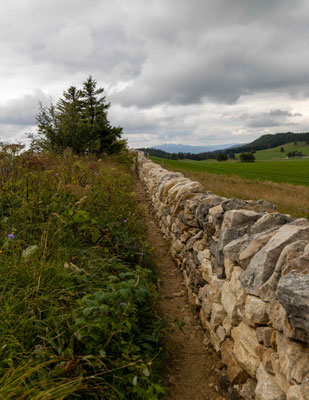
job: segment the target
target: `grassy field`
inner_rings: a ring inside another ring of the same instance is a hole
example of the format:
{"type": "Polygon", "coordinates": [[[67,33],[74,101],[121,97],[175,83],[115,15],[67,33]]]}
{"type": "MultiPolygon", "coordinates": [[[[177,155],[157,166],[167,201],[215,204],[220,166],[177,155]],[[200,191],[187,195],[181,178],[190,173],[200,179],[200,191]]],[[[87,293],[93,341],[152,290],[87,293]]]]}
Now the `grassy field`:
{"type": "MultiPolygon", "coordinates": [[[[218,162],[214,160],[204,161],[182,160],[183,161],[164,160],[164,165],[173,168],[181,168],[185,170],[199,172],[204,172],[227,175],[236,175],[248,179],[264,181],[268,181],[289,183],[295,185],[302,185],[309,186],[309,159],[299,159],[295,160],[290,160],[271,161],[248,163],[242,163],[238,161],[234,161],[218,162]]],[[[157,162],[161,162],[161,159],[155,158],[152,159],[157,162]]]]}
{"type": "Polygon", "coordinates": [[[26,153],[16,157],[9,149],[0,151],[0,267],[1,273],[0,296],[1,309],[0,320],[0,399],[110,399],[158,399],[164,391],[156,372],[161,355],[157,337],[162,327],[162,322],[154,316],[152,305],[153,274],[150,269],[152,248],[146,243],[140,216],[135,200],[130,156],[99,160],[90,156],[78,157],[66,152],[62,157],[49,154],[37,155],[26,153]]]}
{"type": "MultiPolygon", "coordinates": [[[[251,163],[243,163],[232,161],[225,162],[209,161],[204,161],[200,162],[189,160],[181,161],[163,160],[164,167],[168,169],[181,172],[189,178],[200,182],[209,190],[219,195],[231,198],[240,198],[257,200],[260,199],[265,199],[276,204],[280,212],[291,214],[297,217],[309,217],[309,159],[297,160],[267,161],[251,163]]],[[[153,158],[154,162],[161,163],[161,159],[157,158],[153,158]]]]}
{"type": "MultiPolygon", "coordinates": [[[[309,145],[304,142],[299,142],[298,141],[296,145],[294,145],[294,141],[293,143],[288,143],[278,147],[270,149],[257,151],[254,155],[257,161],[275,160],[286,159],[287,157],[287,153],[295,151],[302,152],[305,156],[309,156],[309,145]],[[282,146],[284,150],[284,152],[280,152],[282,146]]],[[[236,154],[236,157],[239,157],[239,154],[236,154]]]]}

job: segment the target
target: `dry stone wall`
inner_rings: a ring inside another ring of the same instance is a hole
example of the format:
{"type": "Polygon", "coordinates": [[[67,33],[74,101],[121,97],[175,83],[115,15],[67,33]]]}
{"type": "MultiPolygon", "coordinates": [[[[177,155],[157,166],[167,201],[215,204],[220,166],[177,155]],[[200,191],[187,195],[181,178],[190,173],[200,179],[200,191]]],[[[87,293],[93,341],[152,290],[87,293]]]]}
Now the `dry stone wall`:
{"type": "Polygon", "coordinates": [[[181,173],[168,171],[144,157],[143,152],[138,152],[138,174],[150,194],[162,231],[171,241],[171,252],[183,274],[190,301],[197,307],[205,333],[225,365],[223,371],[245,399],[270,400],[309,400],[309,222],[305,219],[298,219],[278,213],[275,206],[264,200],[252,201],[223,198],[205,190],[203,186],[184,177],[181,173]]]}

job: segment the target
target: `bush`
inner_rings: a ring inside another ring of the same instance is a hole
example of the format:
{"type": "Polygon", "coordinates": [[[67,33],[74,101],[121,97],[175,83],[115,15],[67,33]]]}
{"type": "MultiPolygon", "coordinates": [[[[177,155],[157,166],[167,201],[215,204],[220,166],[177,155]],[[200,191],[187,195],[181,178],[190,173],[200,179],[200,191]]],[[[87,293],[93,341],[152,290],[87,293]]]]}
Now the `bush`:
{"type": "Polygon", "coordinates": [[[243,162],[254,162],[255,160],[255,156],[251,153],[241,153],[240,156],[240,161],[243,162]]]}
{"type": "Polygon", "coordinates": [[[227,154],[225,153],[219,153],[216,158],[217,161],[226,161],[228,158],[227,154]]]}

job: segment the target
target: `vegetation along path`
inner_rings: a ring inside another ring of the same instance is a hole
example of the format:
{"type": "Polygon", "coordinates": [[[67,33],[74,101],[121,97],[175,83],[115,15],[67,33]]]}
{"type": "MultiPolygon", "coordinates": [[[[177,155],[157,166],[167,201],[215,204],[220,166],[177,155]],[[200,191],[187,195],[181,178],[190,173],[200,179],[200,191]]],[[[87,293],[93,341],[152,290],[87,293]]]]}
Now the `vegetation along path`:
{"type": "Polygon", "coordinates": [[[159,296],[157,302],[157,307],[160,314],[167,320],[169,328],[164,339],[168,352],[165,368],[165,378],[168,389],[166,400],[217,400],[230,399],[234,394],[228,392],[225,382],[220,375],[221,362],[212,348],[205,342],[202,328],[198,320],[196,311],[189,303],[183,283],[183,278],[181,272],[176,266],[169,252],[169,244],[158,228],[158,222],[152,210],[151,204],[146,191],[143,187],[141,182],[136,179],[135,190],[138,196],[139,201],[145,205],[145,226],[148,236],[148,240],[155,249],[155,258],[159,282],[159,296]]]}

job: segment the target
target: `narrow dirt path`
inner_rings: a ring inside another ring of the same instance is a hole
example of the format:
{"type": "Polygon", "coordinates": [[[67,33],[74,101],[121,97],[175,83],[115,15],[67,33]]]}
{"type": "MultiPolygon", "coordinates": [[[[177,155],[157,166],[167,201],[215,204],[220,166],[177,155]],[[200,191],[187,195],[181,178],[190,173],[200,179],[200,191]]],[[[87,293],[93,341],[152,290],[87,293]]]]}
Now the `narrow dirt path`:
{"type": "Polygon", "coordinates": [[[168,350],[168,354],[164,371],[166,383],[169,390],[165,400],[218,400],[231,399],[230,395],[224,386],[219,370],[222,364],[211,346],[204,343],[204,335],[195,310],[189,303],[183,281],[182,273],[175,264],[169,252],[169,243],[158,229],[158,222],[153,212],[149,198],[140,181],[136,178],[135,189],[140,203],[145,204],[145,226],[148,233],[148,241],[155,249],[155,258],[158,276],[160,281],[157,307],[159,312],[167,321],[170,328],[164,340],[164,344],[168,350]]]}

